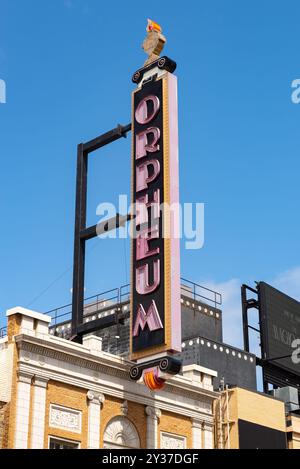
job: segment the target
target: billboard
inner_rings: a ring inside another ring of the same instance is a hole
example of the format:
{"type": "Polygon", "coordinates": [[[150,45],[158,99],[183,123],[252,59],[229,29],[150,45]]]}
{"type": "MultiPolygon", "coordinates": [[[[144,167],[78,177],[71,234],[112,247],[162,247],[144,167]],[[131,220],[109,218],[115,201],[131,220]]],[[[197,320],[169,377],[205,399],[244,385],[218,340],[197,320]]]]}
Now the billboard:
{"type": "Polygon", "coordinates": [[[300,338],[300,303],[294,299],[276,289],[264,282],[259,282],[258,287],[260,307],[260,315],[262,338],[262,359],[271,360],[270,364],[283,369],[300,377],[300,364],[293,363],[291,355],[295,349],[291,347],[294,340],[300,338]],[[284,358],[278,359],[281,357],[288,357],[284,358]]]}
{"type": "Polygon", "coordinates": [[[238,420],[239,449],[287,449],[287,444],[286,433],[283,431],[265,426],[259,425],[255,423],[239,419],[238,420]]]}
{"type": "Polygon", "coordinates": [[[166,71],[159,77],[151,80],[136,89],[132,95],[132,129],[133,133],[132,154],[132,202],[135,207],[136,218],[133,223],[133,231],[131,251],[131,360],[152,358],[162,353],[181,351],[180,273],[179,238],[174,235],[179,232],[176,226],[179,221],[176,215],[176,206],[179,202],[177,98],[177,77],[166,71]],[[175,212],[171,211],[169,207],[175,207],[175,212]]]}

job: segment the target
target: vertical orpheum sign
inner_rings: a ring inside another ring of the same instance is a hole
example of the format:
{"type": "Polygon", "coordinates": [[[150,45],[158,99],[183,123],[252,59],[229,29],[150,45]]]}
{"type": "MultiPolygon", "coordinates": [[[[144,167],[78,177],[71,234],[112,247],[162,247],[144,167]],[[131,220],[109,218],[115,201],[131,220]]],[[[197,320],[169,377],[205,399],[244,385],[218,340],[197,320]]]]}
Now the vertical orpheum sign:
{"type": "Polygon", "coordinates": [[[160,389],[169,375],[176,374],[180,369],[180,363],[171,356],[175,353],[181,351],[180,262],[179,243],[179,207],[178,142],[177,104],[177,78],[171,73],[177,65],[169,59],[164,57],[151,63],[135,73],[133,81],[139,84],[132,97],[132,130],[133,134],[132,155],[132,202],[136,208],[136,217],[134,223],[131,257],[131,359],[138,363],[131,370],[131,377],[136,380],[143,378],[146,385],[152,389],[160,389]]]}

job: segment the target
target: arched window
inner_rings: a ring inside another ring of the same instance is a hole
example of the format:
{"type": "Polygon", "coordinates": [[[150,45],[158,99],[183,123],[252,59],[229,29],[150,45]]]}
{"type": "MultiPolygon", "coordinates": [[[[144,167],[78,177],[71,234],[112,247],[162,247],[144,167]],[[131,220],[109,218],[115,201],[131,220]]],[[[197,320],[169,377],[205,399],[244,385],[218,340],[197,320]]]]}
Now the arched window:
{"type": "Polygon", "coordinates": [[[139,436],[135,427],[126,417],[121,416],[117,416],[110,420],[106,427],[104,434],[104,439],[103,444],[104,448],[112,449],[114,448],[119,449],[123,448],[125,449],[140,448],[140,441],[139,436]]]}

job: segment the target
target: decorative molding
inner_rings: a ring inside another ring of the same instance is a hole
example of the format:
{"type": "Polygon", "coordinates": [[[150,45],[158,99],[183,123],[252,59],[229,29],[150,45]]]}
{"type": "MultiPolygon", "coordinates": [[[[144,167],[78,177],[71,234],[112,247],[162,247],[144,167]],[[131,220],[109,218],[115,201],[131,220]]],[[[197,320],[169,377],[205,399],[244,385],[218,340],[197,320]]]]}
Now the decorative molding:
{"type": "Polygon", "coordinates": [[[27,384],[31,384],[32,380],[34,375],[25,371],[18,370],[18,382],[22,382],[27,384]]]}
{"type": "MultiPolygon", "coordinates": [[[[84,351],[70,349],[67,339],[65,344],[58,344],[36,338],[22,335],[24,336],[17,336],[17,343],[21,350],[28,351],[67,363],[98,372],[100,375],[104,373],[111,376],[120,377],[130,382],[129,371],[131,364],[128,360],[110,355],[103,352],[100,357],[90,355],[85,357],[84,351]],[[61,350],[53,349],[57,345],[61,350]],[[33,340],[40,342],[38,343],[32,343],[33,340]]],[[[170,392],[174,392],[188,398],[195,399],[195,395],[200,394],[202,399],[208,402],[219,395],[217,392],[208,390],[185,382],[174,382],[172,383],[167,383],[165,389],[170,392]]]]}
{"type": "Polygon", "coordinates": [[[79,345],[70,344],[67,340],[60,339],[60,343],[52,342],[46,335],[44,339],[23,335],[17,337],[17,344],[20,350],[19,369],[32,376],[37,375],[46,379],[51,379],[84,389],[134,402],[151,407],[155,404],[162,410],[192,418],[198,418],[212,425],[213,421],[211,405],[212,401],[219,393],[205,390],[186,381],[180,377],[172,379],[165,387],[165,389],[154,396],[145,388],[130,381],[128,373],[130,362],[103,352],[102,356],[88,356],[81,350],[79,345]],[[29,348],[32,353],[30,362],[22,361],[22,352],[29,348]],[[46,357],[45,364],[41,366],[41,356],[46,357]],[[94,378],[96,372],[99,377],[99,381],[95,383],[94,378]],[[47,357],[54,358],[60,362],[54,364],[54,360],[48,360],[47,357]],[[54,350],[57,345],[60,350],[54,350]]]}
{"type": "Polygon", "coordinates": [[[175,383],[178,384],[177,386],[173,383],[167,382],[164,389],[172,393],[177,393],[177,395],[179,390],[180,395],[190,398],[195,400],[195,394],[201,394],[201,398],[203,403],[204,401],[207,405],[211,405],[212,400],[219,396],[219,393],[215,391],[211,391],[204,388],[205,387],[197,386],[197,391],[195,390],[191,390],[185,389],[191,386],[190,385],[185,383],[184,384],[182,388],[182,383],[175,383]]]}
{"type": "Polygon", "coordinates": [[[46,365],[45,364],[45,357],[41,355],[39,357],[39,364],[42,366],[46,365]]]}
{"type": "Polygon", "coordinates": [[[47,389],[47,385],[48,385],[49,378],[47,378],[40,376],[35,376],[34,378],[33,385],[39,387],[47,389]]]}
{"type": "MultiPolygon", "coordinates": [[[[37,372],[42,375],[49,377],[55,376],[61,381],[70,384],[75,384],[80,387],[84,387],[88,389],[94,387],[98,390],[101,386],[101,391],[105,394],[113,392],[119,392],[119,386],[116,386],[113,382],[112,387],[109,385],[103,385],[103,381],[98,383],[93,382],[92,377],[86,376],[81,378],[75,377],[73,373],[63,368],[58,371],[40,367],[33,363],[29,364],[22,362],[19,363],[20,368],[34,370],[33,374],[37,372]]],[[[196,393],[192,392],[186,392],[180,388],[174,386],[170,387],[166,386],[163,392],[167,392],[170,395],[176,395],[190,399],[193,403],[193,409],[197,412],[204,413],[203,407],[205,407],[208,416],[212,414],[211,405],[207,402],[208,398],[200,392],[196,393]]],[[[143,391],[140,387],[139,395],[144,399],[143,403],[146,405],[148,403],[152,404],[154,396],[145,388],[143,391]]],[[[132,381],[128,380],[127,372],[123,378],[127,385],[125,389],[129,389],[133,385],[132,381]]],[[[164,402],[165,400],[162,392],[161,396],[156,395],[155,399],[159,398],[159,401],[164,402]]],[[[120,394],[114,396],[130,400],[132,399],[126,397],[124,392],[120,397],[120,394]]],[[[184,406],[185,399],[181,399],[179,404],[177,401],[176,405],[184,406]]],[[[107,369],[105,366],[102,376],[105,374],[109,376],[109,373],[106,373],[107,369]]],[[[132,395],[133,393],[128,392],[127,395],[132,395]]],[[[219,395],[218,393],[214,393],[215,397],[219,395]]],[[[116,376],[120,380],[120,376],[116,376]]]]}
{"type": "Polygon", "coordinates": [[[99,405],[104,404],[105,400],[105,398],[104,394],[91,390],[90,389],[87,393],[87,397],[88,401],[92,402],[99,405]]]}
{"type": "Polygon", "coordinates": [[[161,449],[174,449],[178,450],[179,449],[185,449],[186,447],[186,438],[182,436],[173,434],[170,434],[165,432],[161,432],[161,449]]]}
{"type": "Polygon", "coordinates": [[[203,422],[203,427],[202,427],[204,431],[212,432],[214,427],[213,423],[207,422],[203,422]]]}
{"type": "MultiPolygon", "coordinates": [[[[148,406],[152,406],[154,401],[153,399],[148,391],[139,386],[138,389],[141,393],[137,393],[130,391],[124,391],[124,387],[115,385],[115,383],[108,384],[100,383],[99,384],[93,383],[92,379],[84,378],[80,378],[65,374],[64,370],[57,372],[53,370],[48,370],[44,368],[40,368],[33,365],[29,365],[21,362],[19,366],[23,370],[34,373],[38,372],[50,379],[84,389],[88,389],[91,388],[106,395],[148,406]]],[[[202,396],[197,396],[199,400],[195,400],[195,395],[193,401],[193,406],[182,400],[172,402],[168,402],[163,394],[161,396],[157,394],[155,400],[159,405],[160,409],[166,411],[192,418],[201,418],[205,422],[213,424],[213,420],[212,413],[204,413],[199,407],[198,409],[196,402],[202,405],[202,396]]],[[[182,396],[178,391],[173,393],[177,396],[182,396]]]]}
{"type": "Polygon", "coordinates": [[[22,342],[17,342],[20,350],[42,356],[78,366],[89,370],[93,370],[99,374],[107,373],[107,375],[116,376],[129,380],[129,373],[130,365],[122,363],[114,363],[113,358],[110,364],[107,359],[107,363],[99,362],[91,360],[91,355],[88,356],[89,360],[79,356],[71,355],[70,352],[79,353],[76,351],[67,349],[64,351],[56,350],[51,348],[47,348],[50,344],[52,347],[57,344],[51,344],[47,343],[41,344],[34,344],[31,342],[27,342],[23,340],[22,342]]]}
{"type": "Polygon", "coordinates": [[[77,433],[81,433],[81,428],[82,412],[78,410],[71,409],[54,404],[50,404],[50,408],[49,425],[51,427],[62,429],[77,433]]]}
{"type": "Polygon", "coordinates": [[[145,409],[146,415],[151,418],[155,420],[158,420],[161,416],[161,410],[152,406],[147,406],[145,409]]]}
{"type": "Polygon", "coordinates": [[[204,424],[203,420],[199,418],[193,418],[191,419],[192,423],[192,426],[193,428],[197,428],[202,429],[204,424]]]}
{"type": "Polygon", "coordinates": [[[95,398],[95,393],[93,391],[89,390],[87,393],[87,398],[89,401],[93,401],[95,398]]]}
{"type": "Polygon", "coordinates": [[[117,416],[110,420],[106,427],[103,438],[104,442],[104,448],[120,447],[121,448],[140,448],[140,441],[139,436],[135,427],[126,417],[122,416],[117,416]]]}
{"type": "Polygon", "coordinates": [[[122,403],[121,408],[121,413],[123,416],[127,416],[128,414],[128,401],[126,400],[122,403]]]}

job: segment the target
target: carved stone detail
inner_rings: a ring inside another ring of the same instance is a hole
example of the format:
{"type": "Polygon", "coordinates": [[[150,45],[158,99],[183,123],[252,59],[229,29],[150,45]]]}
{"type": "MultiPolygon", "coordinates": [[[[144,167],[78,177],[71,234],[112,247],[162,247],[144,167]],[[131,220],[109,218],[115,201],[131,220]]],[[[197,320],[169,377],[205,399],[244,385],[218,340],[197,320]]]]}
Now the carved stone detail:
{"type": "Polygon", "coordinates": [[[95,393],[93,391],[89,390],[87,393],[87,398],[89,401],[93,401],[95,398],[95,393]]]}
{"type": "Polygon", "coordinates": [[[147,416],[148,416],[154,419],[154,420],[158,420],[161,416],[161,412],[160,409],[151,406],[147,406],[145,410],[147,416]]]}
{"type": "Polygon", "coordinates": [[[193,418],[191,419],[192,421],[192,426],[193,428],[197,428],[202,429],[203,427],[203,420],[197,418],[193,418]]]}
{"type": "Polygon", "coordinates": [[[128,403],[126,399],[122,404],[121,407],[121,412],[123,416],[127,416],[128,412],[128,403]]]}
{"type": "Polygon", "coordinates": [[[49,425],[53,427],[59,428],[79,433],[81,432],[81,417],[82,415],[81,411],[70,409],[53,404],[51,404],[50,409],[50,420],[49,425]]]}
{"type": "Polygon", "coordinates": [[[87,393],[87,397],[88,401],[92,402],[96,404],[104,404],[105,400],[105,398],[104,394],[94,391],[90,390],[87,393]]]}
{"type": "Polygon", "coordinates": [[[213,430],[213,423],[205,422],[203,423],[203,427],[202,427],[204,431],[212,432],[213,430]]]}
{"type": "Polygon", "coordinates": [[[26,371],[20,371],[19,369],[18,374],[18,381],[21,382],[29,384],[31,384],[33,376],[33,374],[25,372],[26,371]]]}
{"type": "Polygon", "coordinates": [[[35,386],[47,389],[47,384],[49,380],[49,378],[48,378],[37,376],[34,377],[34,383],[33,381],[34,386],[35,386]]]}
{"type": "Polygon", "coordinates": [[[186,441],[185,437],[180,436],[166,433],[161,433],[161,448],[164,449],[185,449],[186,447],[186,441]]]}
{"type": "Polygon", "coordinates": [[[105,430],[104,435],[104,448],[122,447],[125,448],[140,448],[140,441],[139,436],[135,427],[127,418],[123,416],[114,417],[108,424],[105,430]]]}

